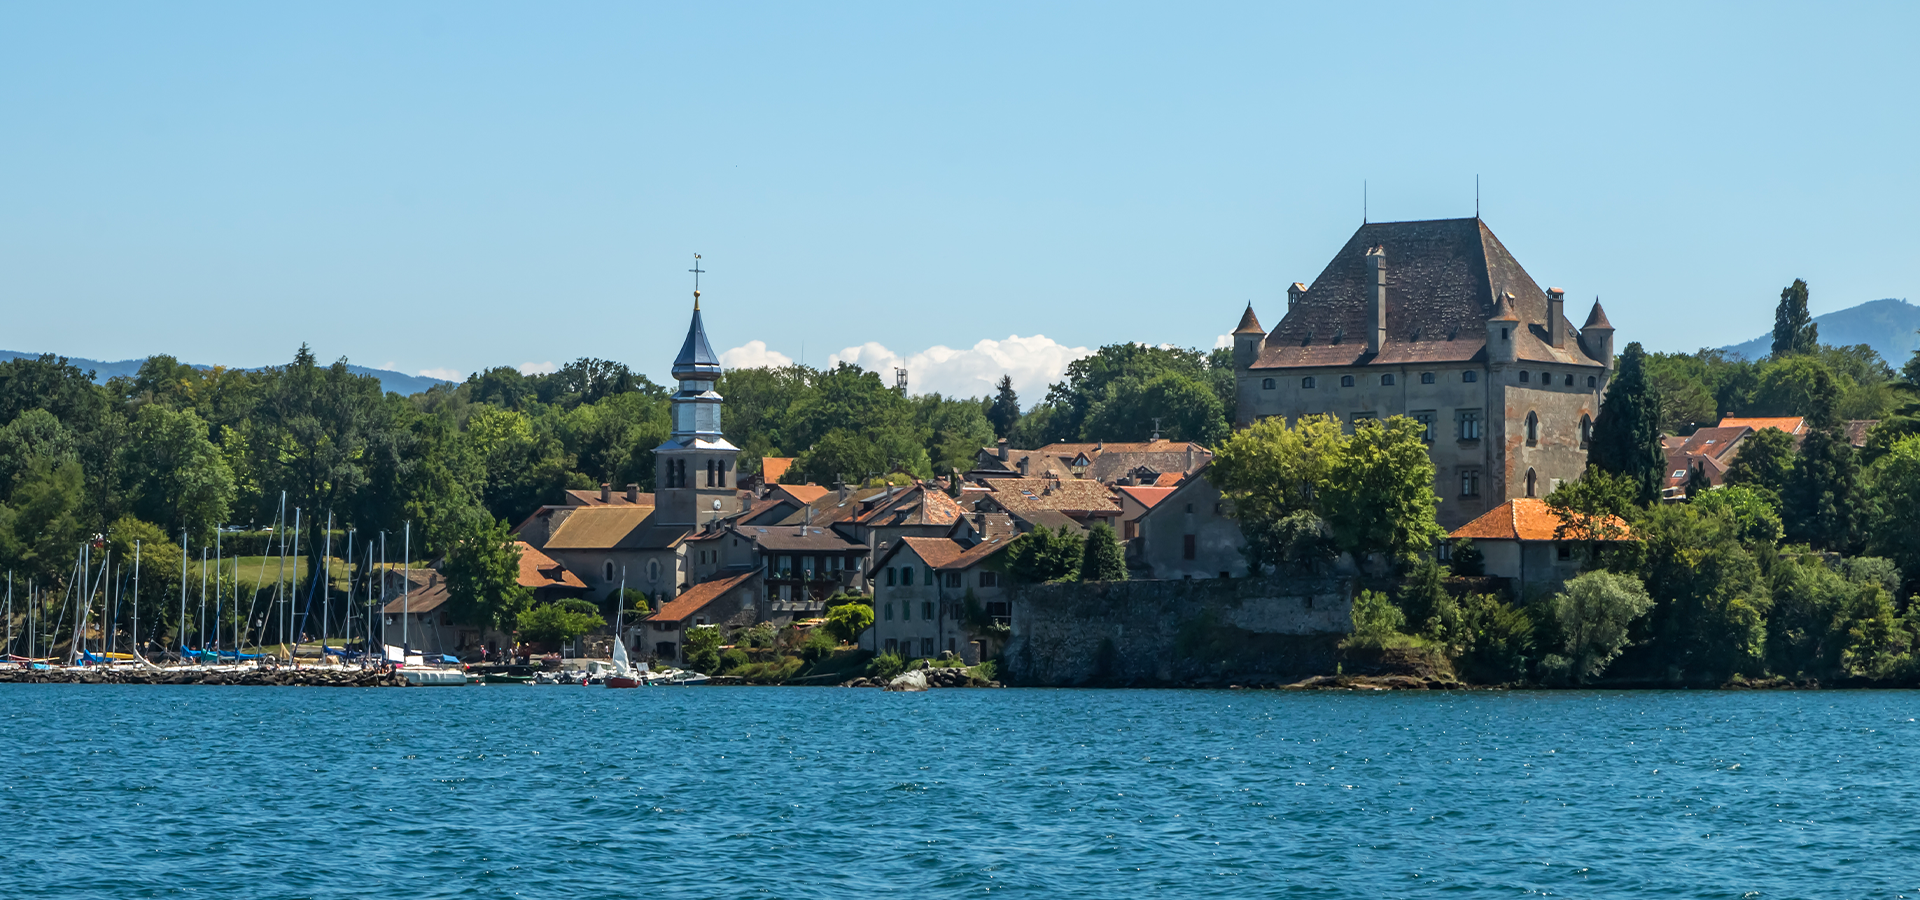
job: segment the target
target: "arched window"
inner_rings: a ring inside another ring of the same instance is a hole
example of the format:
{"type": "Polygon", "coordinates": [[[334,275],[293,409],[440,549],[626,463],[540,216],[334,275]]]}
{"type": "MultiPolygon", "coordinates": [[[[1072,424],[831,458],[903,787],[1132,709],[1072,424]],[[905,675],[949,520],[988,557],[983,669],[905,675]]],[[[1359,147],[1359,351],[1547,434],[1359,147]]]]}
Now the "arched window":
{"type": "Polygon", "coordinates": [[[1395,384],[1395,376],[1392,374],[1384,374],[1380,376],[1380,382],[1382,386],[1391,386],[1395,384]]]}
{"type": "Polygon", "coordinates": [[[1262,380],[1262,390],[1273,390],[1276,386],[1276,379],[1268,378],[1262,380]]]}
{"type": "Polygon", "coordinates": [[[1583,414],[1580,424],[1580,448],[1583,450],[1588,449],[1592,435],[1592,421],[1589,415],[1583,414]]]}
{"type": "Polygon", "coordinates": [[[1343,387],[1353,387],[1355,384],[1355,378],[1351,375],[1341,376],[1340,385],[1343,387]]]}
{"type": "Polygon", "coordinates": [[[1537,414],[1529,411],[1525,423],[1526,445],[1531,446],[1536,445],[1538,441],[1539,425],[1537,414]]]}
{"type": "Polygon", "coordinates": [[[603,580],[610,582],[614,580],[615,572],[615,567],[612,560],[606,560],[603,564],[603,580]]]}
{"type": "Polygon", "coordinates": [[[1567,373],[1564,378],[1564,386],[1570,387],[1574,385],[1574,375],[1571,373],[1567,373]]]}
{"type": "Polygon", "coordinates": [[[1301,385],[1302,389],[1316,389],[1316,380],[1313,376],[1302,377],[1301,385]]]}
{"type": "Polygon", "coordinates": [[[1536,496],[1536,474],[1534,469],[1529,468],[1525,477],[1525,497],[1532,498],[1536,496]]]}
{"type": "Polygon", "coordinates": [[[1530,373],[1524,370],[1523,370],[1518,373],[1518,380],[1522,383],[1527,383],[1530,379],[1530,373]]]}
{"type": "Polygon", "coordinates": [[[1423,372],[1420,376],[1420,384],[1434,384],[1436,381],[1435,373],[1431,372],[1423,372]]]}
{"type": "Polygon", "coordinates": [[[1462,373],[1462,383],[1473,383],[1477,382],[1477,372],[1471,371],[1466,371],[1462,373]]]}
{"type": "Polygon", "coordinates": [[[1590,388],[1597,388],[1597,376],[1588,376],[1587,381],[1587,386],[1590,388]]]}

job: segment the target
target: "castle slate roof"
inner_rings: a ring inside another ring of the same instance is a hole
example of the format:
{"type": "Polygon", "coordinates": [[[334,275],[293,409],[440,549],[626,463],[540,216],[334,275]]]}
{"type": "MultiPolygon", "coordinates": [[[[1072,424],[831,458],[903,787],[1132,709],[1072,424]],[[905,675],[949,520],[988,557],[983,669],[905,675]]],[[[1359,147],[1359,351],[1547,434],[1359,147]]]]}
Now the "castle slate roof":
{"type": "Polygon", "coordinates": [[[1481,220],[1470,218],[1365,224],[1354,233],[1264,341],[1254,369],[1485,361],[1486,321],[1498,313],[1497,299],[1511,293],[1513,310],[1523,325],[1514,344],[1518,361],[1600,367],[1600,363],[1584,354],[1563,312],[1566,340],[1560,349],[1548,344],[1548,297],[1481,220]],[[1378,355],[1367,354],[1372,287],[1365,254],[1374,247],[1384,248],[1387,288],[1386,341],[1378,355]]]}

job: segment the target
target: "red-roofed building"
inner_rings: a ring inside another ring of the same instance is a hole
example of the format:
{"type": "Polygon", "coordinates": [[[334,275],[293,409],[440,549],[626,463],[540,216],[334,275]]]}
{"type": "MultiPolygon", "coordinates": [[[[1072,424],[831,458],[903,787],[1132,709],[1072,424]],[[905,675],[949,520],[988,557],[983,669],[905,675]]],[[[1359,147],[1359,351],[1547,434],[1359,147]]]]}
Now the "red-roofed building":
{"type": "Polygon", "coordinates": [[[879,557],[870,576],[874,586],[875,623],[862,646],[879,653],[896,653],[908,658],[932,657],[950,651],[971,666],[995,650],[984,645],[996,638],[976,628],[969,604],[985,619],[1001,626],[1010,622],[1011,612],[1001,554],[1019,537],[996,537],[974,544],[948,538],[904,536],[879,557]]]}
{"type": "Polygon", "coordinates": [[[1126,542],[1138,537],[1138,518],[1174,491],[1175,486],[1120,486],[1115,488],[1121,510],[1120,521],[1120,538],[1126,542]]]}
{"type": "Polygon", "coordinates": [[[685,639],[688,629],[700,627],[743,627],[759,621],[760,573],[755,570],[694,585],[644,620],[647,644],[652,657],[682,665],[685,639]]]}
{"type": "Polygon", "coordinates": [[[1662,498],[1669,500],[1685,499],[1688,484],[1699,479],[1708,489],[1723,486],[1728,467],[1736,456],[1739,447],[1756,429],[1749,425],[1722,426],[1698,429],[1692,436],[1665,438],[1666,465],[1663,475],[1662,498]]]}
{"type": "Polygon", "coordinates": [[[1578,573],[1582,559],[1576,545],[1635,540],[1627,523],[1615,516],[1595,525],[1591,535],[1575,524],[1561,534],[1562,519],[1540,498],[1518,498],[1506,502],[1449,534],[1455,540],[1470,539],[1485,558],[1485,575],[1510,578],[1521,588],[1556,585],[1578,573]]]}

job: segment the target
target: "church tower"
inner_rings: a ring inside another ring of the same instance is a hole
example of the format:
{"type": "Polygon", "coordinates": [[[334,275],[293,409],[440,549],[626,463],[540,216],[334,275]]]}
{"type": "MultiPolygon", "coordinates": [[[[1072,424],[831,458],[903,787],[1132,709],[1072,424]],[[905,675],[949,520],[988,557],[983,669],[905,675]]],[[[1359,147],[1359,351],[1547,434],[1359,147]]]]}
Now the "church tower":
{"type": "Polygon", "coordinates": [[[697,280],[697,256],[693,315],[687,337],[673,365],[672,375],[678,382],[678,390],[671,399],[672,434],[666,442],[656,448],[655,521],[659,525],[692,527],[739,512],[741,507],[736,485],[738,448],[725,439],[721,425],[722,397],[714,389],[722,370],[704,331],[697,280]]]}

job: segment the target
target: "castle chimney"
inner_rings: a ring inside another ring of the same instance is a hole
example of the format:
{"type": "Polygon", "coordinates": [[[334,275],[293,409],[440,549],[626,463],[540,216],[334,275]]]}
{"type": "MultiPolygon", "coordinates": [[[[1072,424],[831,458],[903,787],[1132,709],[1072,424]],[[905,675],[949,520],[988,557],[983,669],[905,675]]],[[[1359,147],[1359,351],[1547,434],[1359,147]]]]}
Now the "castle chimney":
{"type": "Polygon", "coordinates": [[[1191,473],[1195,466],[1195,447],[1190,441],[1186,446],[1186,472],[1191,473]]]}
{"type": "Polygon", "coordinates": [[[636,483],[630,483],[626,485],[626,499],[631,503],[637,504],[639,501],[639,485],[636,483]]]}
{"type": "Polygon", "coordinates": [[[1556,348],[1564,348],[1565,333],[1564,314],[1564,290],[1550,286],[1547,290],[1548,306],[1548,332],[1550,345],[1556,348]]]}
{"type": "Polygon", "coordinates": [[[1018,467],[1021,477],[1027,477],[1029,474],[1029,468],[1030,456],[1024,456],[1018,463],[1018,467]]]}
{"type": "Polygon", "coordinates": [[[850,489],[844,480],[840,480],[837,485],[839,499],[843,502],[849,498],[850,494],[850,489]]]}
{"type": "Polygon", "coordinates": [[[1004,462],[1009,459],[1009,442],[1007,438],[1001,437],[997,441],[998,459],[1004,462]]]}
{"type": "Polygon", "coordinates": [[[1369,308],[1369,326],[1367,341],[1367,353],[1377,354],[1382,351],[1385,339],[1387,310],[1386,291],[1387,284],[1384,246],[1370,248],[1366,253],[1371,289],[1369,308]]]}
{"type": "Polygon", "coordinates": [[[600,485],[601,503],[611,503],[612,498],[611,483],[603,483],[600,485]]]}

